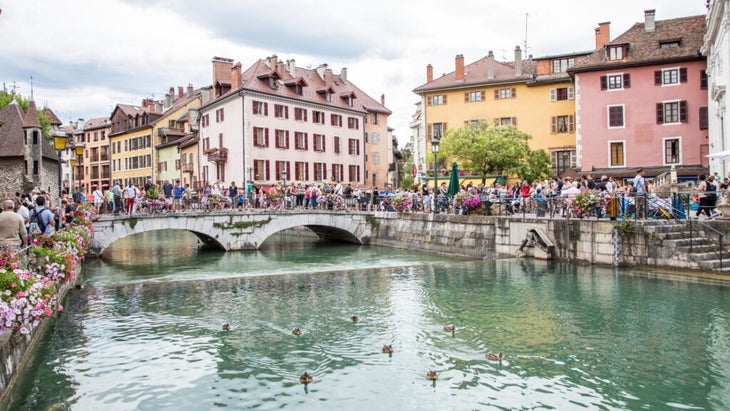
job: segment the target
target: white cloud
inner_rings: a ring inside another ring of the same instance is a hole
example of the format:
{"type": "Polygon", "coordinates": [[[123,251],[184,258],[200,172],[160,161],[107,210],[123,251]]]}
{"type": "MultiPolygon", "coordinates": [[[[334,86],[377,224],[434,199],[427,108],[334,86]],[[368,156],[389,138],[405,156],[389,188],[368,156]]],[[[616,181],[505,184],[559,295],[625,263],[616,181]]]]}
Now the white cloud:
{"type": "Polygon", "coordinates": [[[440,0],[403,1],[325,2],[313,0],[271,0],[264,2],[224,0],[201,2],[197,0],[70,0],[0,1],[0,57],[0,80],[8,85],[15,83],[23,95],[30,95],[30,76],[34,76],[34,99],[51,107],[62,120],[108,116],[115,103],[139,104],[146,97],[162,98],[169,88],[193,83],[195,87],[210,85],[212,56],[230,57],[246,66],[273,53],[284,59],[295,58],[299,67],[327,63],[336,71],[348,66],[348,78],[377,100],[385,93],[387,106],[394,112],[388,123],[403,142],[410,133],[408,126],[418,97],[410,91],[425,82],[425,66],[431,63],[436,76],[453,71],[455,54],[463,54],[468,65],[493,50],[498,59],[512,60],[515,45],[524,46],[526,12],[528,53],[539,56],[593,49],[595,28],[598,22],[611,21],[612,38],[643,19],[643,10],[656,8],[658,20],[706,13],[703,1],[615,0],[603,3],[568,0],[528,0],[517,2],[466,0],[447,2],[440,0]]]}

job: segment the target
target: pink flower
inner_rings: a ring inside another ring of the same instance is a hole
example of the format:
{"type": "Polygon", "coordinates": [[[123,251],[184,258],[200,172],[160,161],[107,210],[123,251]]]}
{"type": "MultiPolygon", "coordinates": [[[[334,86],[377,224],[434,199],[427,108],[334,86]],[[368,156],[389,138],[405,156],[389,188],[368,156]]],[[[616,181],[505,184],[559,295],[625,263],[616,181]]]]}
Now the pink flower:
{"type": "Polygon", "coordinates": [[[59,304],[58,304],[57,308],[59,312],[64,310],[64,309],[63,305],[59,304]]]}

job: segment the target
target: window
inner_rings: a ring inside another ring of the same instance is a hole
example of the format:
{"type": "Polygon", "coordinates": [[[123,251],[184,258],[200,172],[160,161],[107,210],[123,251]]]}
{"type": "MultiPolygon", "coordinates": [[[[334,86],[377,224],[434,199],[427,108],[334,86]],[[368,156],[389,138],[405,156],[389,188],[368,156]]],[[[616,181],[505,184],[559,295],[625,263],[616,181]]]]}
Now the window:
{"type": "Polygon", "coordinates": [[[325,116],[324,112],[313,110],[313,123],[318,124],[324,124],[325,122],[325,116]]]}
{"type": "Polygon", "coordinates": [[[216,110],[216,122],[223,122],[224,120],[224,108],[221,108],[216,110]]]}
{"type": "Polygon", "coordinates": [[[33,175],[38,175],[39,173],[39,162],[38,160],[34,160],[33,163],[33,167],[32,165],[33,171],[33,175]]]}
{"type": "Polygon", "coordinates": [[[496,120],[498,126],[516,126],[516,118],[514,117],[502,117],[496,120]]]}
{"type": "Polygon", "coordinates": [[[551,132],[555,134],[556,133],[574,133],[574,115],[563,115],[561,116],[553,116],[551,119],[551,132]]]}
{"type": "Polygon", "coordinates": [[[359,120],[358,118],[348,117],[348,128],[351,129],[359,129],[359,120]]]}
{"type": "Polygon", "coordinates": [[[379,153],[378,152],[374,152],[373,155],[373,161],[376,165],[380,163],[379,153]]]}
{"type": "Polygon", "coordinates": [[[680,68],[673,68],[660,70],[656,70],[654,74],[655,78],[655,85],[673,85],[687,82],[687,69],[684,67],[680,68]]]}
{"type": "Polygon", "coordinates": [[[289,149],[289,131],[287,130],[275,130],[276,143],[276,147],[279,148],[289,149]]]}
{"type": "Polygon", "coordinates": [[[557,151],[553,151],[551,154],[551,162],[552,168],[555,174],[560,175],[564,173],[567,169],[576,167],[576,158],[574,150],[561,150],[557,151]]]}
{"type": "Polygon", "coordinates": [[[268,103],[263,102],[259,101],[253,101],[253,114],[267,116],[268,114],[268,103]]]}
{"type": "Polygon", "coordinates": [[[300,121],[307,121],[307,110],[303,108],[295,108],[295,120],[300,121]]]}
{"type": "Polygon", "coordinates": [[[466,92],[465,95],[465,102],[477,102],[485,100],[485,91],[472,91],[470,92],[466,92]]]}
{"type": "Polygon", "coordinates": [[[372,116],[372,124],[377,125],[379,124],[379,114],[377,113],[373,113],[372,116]]]}
{"type": "Polygon", "coordinates": [[[565,72],[574,65],[574,58],[562,58],[560,59],[554,59],[552,63],[553,63],[553,73],[560,73],[565,72]]]}
{"type": "Polygon", "coordinates": [[[664,146],[664,165],[680,164],[681,160],[680,153],[681,155],[681,149],[680,151],[681,143],[680,138],[676,137],[671,138],[663,138],[664,146]]]}
{"type": "Polygon", "coordinates": [[[268,128],[265,129],[260,127],[253,127],[254,146],[259,147],[269,147],[269,140],[268,142],[269,137],[268,128]]]}
{"type": "Polygon", "coordinates": [[[253,168],[254,180],[269,180],[270,177],[269,166],[270,163],[269,160],[259,160],[257,159],[253,161],[254,170],[253,168]]]}
{"type": "Polygon", "coordinates": [[[687,104],[686,99],[682,101],[678,101],[657,103],[656,107],[657,119],[657,124],[666,124],[681,123],[687,122],[687,104]]]}
{"type": "Polygon", "coordinates": [[[494,99],[509,99],[516,98],[516,88],[504,88],[502,89],[495,89],[494,92],[494,99]]]}
{"type": "Polygon", "coordinates": [[[446,129],[446,123],[432,123],[428,129],[428,139],[440,139],[444,136],[446,129]]]}
{"type": "Polygon", "coordinates": [[[334,143],[333,145],[334,153],[339,154],[340,152],[340,137],[338,136],[334,136],[334,143]]]}
{"type": "Polygon", "coordinates": [[[609,156],[610,154],[609,163],[610,167],[625,167],[625,149],[623,141],[609,141],[609,156]]]}
{"type": "Polygon", "coordinates": [[[298,85],[295,85],[294,90],[297,95],[303,95],[303,89],[301,85],[300,84],[296,84],[298,85]]]}
{"type": "Polygon", "coordinates": [[[706,90],[708,87],[708,76],[706,70],[701,70],[700,75],[700,87],[702,90],[706,90]]]}
{"type": "Polygon", "coordinates": [[[335,114],[331,114],[331,125],[337,127],[342,127],[342,116],[340,115],[335,114]]]}
{"type": "Polygon", "coordinates": [[[326,175],[326,164],[324,163],[313,163],[314,179],[318,181],[325,180],[326,180],[327,176],[326,175]]]}
{"type": "Polygon", "coordinates": [[[660,48],[662,49],[679,48],[680,44],[680,40],[668,40],[666,41],[660,41],[660,48]]]}
{"type": "Polygon", "coordinates": [[[623,60],[625,56],[624,55],[625,53],[624,46],[620,45],[622,46],[608,46],[607,50],[608,52],[608,60],[610,61],[623,60]]]}
{"type": "Polygon", "coordinates": [[[288,161],[276,161],[275,164],[275,179],[278,180],[282,180],[284,175],[283,171],[286,171],[287,177],[289,177],[289,165],[288,161]]]}
{"type": "Polygon", "coordinates": [[[628,88],[630,87],[630,73],[619,73],[617,74],[612,74],[600,77],[601,90],[612,90],[628,88]]]}
{"type": "Polygon", "coordinates": [[[295,162],[295,176],[294,176],[296,180],[309,180],[309,170],[306,162],[295,162]]]}
{"type": "Polygon", "coordinates": [[[612,106],[608,106],[608,128],[622,128],[625,126],[624,107],[623,105],[616,105],[612,106]]]}
{"type": "Polygon", "coordinates": [[[553,101],[574,100],[574,87],[564,87],[562,88],[556,88],[550,89],[550,100],[553,101]]]}
{"type": "Polygon", "coordinates": [[[431,96],[427,97],[427,105],[434,105],[434,106],[447,104],[447,97],[444,95],[433,95],[435,96],[431,96]]]}
{"type": "Polygon", "coordinates": [[[360,150],[359,141],[356,139],[349,139],[348,142],[348,154],[353,155],[358,155],[360,154],[360,150]]]}
{"type": "Polygon", "coordinates": [[[313,137],[314,151],[323,152],[326,150],[325,143],[325,136],[321,134],[313,134],[313,137]]]}
{"type": "Polygon", "coordinates": [[[202,127],[208,127],[209,125],[209,114],[206,114],[202,116],[201,123],[202,123],[202,127]]]}
{"type": "Polygon", "coordinates": [[[273,77],[269,77],[268,79],[269,87],[275,90],[278,88],[278,83],[277,79],[273,77]]]}
{"type": "Polygon", "coordinates": [[[344,166],[341,164],[332,164],[332,179],[336,181],[340,181],[344,180],[343,176],[344,166]]]}
{"type": "Polygon", "coordinates": [[[372,133],[371,138],[371,143],[375,145],[379,144],[379,133],[372,133]]]}
{"type": "Polygon", "coordinates": [[[275,116],[277,118],[284,119],[288,119],[288,106],[283,105],[279,104],[275,104],[274,106],[275,116]]]}
{"type": "Polygon", "coordinates": [[[349,175],[348,176],[348,180],[351,182],[359,182],[360,180],[360,166],[354,165],[349,165],[348,168],[349,175]]]}
{"type": "Polygon", "coordinates": [[[308,138],[307,133],[301,132],[295,132],[295,149],[300,150],[307,150],[308,148],[308,138]]]}

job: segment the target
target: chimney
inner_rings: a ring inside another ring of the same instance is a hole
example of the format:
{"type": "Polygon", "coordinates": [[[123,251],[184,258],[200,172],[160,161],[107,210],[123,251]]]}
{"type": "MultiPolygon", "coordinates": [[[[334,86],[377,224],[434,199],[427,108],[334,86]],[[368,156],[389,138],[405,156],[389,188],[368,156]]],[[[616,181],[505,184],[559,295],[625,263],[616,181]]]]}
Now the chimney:
{"type": "Polygon", "coordinates": [[[385,95],[383,94],[381,94],[381,105],[384,106],[385,106],[385,95]]]}
{"type": "Polygon", "coordinates": [[[514,56],[514,60],[515,76],[519,76],[518,77],[522,75],[522,54],[520,46],[519,45],[515,47],[514,56]]]}
{"type": "Polygon", "coordinates": [[[347,81],[347,68],[345,67],[341,68],[340,77],[345,84],[347,81]]]}
{"type": "Polygon", "coordinates": [[[182,86],[178,86],[178,98],[180,98],[184,96],[184,90],[182,86]]]}
{"type": "Polygon", "coordinates": [[[656,10],[653,9],[649,10],[645,10],[645,32],[649,33],[655,31],[655,11],[656,10]]]}
{"type": "Polygon", "coordinates": [[[326,84],[331,84],[332,82],[332,75],[333,73],[331,69],[328,68],[324,70],[324,80],[326,84]]]}
{"type": "Polygon", "coordinates": [[[328,66],[326,63],[322,63],[324,64],[320,64],[316,69],[316,71],[320,78],[324,79],[324,73],[328,66]]]}
{"type": "Polygon", "coordinates": [[[233,59],[218,57],[214,57],[212,60],[213,75],[213,79],[212,83],[214,86],[218,83],[230,83],[230,77],[231,71],[230,69],[233,63],[233,59]]]}
{"type": "Polygon", "coordinates": [[[153,104],[155,104],[155,112],[160,113],[164,112],[163,111],[163,108],[161,102],[157,101],[153,104]]]}
{"type": "Polygon", "coordinates": [[[610,22],[603,22],[599,23],[599,27],[595,29],[595,50],[603,49],[605,45],[610,42],[610,22]]]}
{"type": "Polygon", "coordinates": [[[172,88],[170,88],[170,92],[165,95],[166,98],[165,105],[164,107],[167,108],[171,107],[174,99],[174,89],[172,88]]]}
{"type": "Polygon", "coordinates": [[[242,63],[238,62],[230,68],[230,72],[231,88],[233,90],[238,89],[241,85],[242,78],[241,77],[241,71],[242,63]]]}
{"type": "Polygon", "coordinates": [[[426,68],[426,75],[427,83],[429,83],[433,81],[433,68],[431,64],[428,64],[426,68]]]}
{"type": "Polygon", "coordinates": [[[463,54],[460,54],[455,56],[455,80],[464,80],[464,59],[463,54]]]}
{"type": "Polygon", "coordinates": [[[193,87],[192,83],[189,83],[187,87],[187,97],[192,97],[193,95],[193,87]]]}
{"type": "Polygon", "coordinates": [[[495,75],[494,70],[494,55],[492,50],[491,49],[488,53],[487,58],[487,79],[493,79],[495,75]]]}
{"type": "Polygon", "coordinates": [[[295,59],[290,59],[292,60],[287,60],[288,71],[292,77],[296,77],[296,72],[295,59]]]}

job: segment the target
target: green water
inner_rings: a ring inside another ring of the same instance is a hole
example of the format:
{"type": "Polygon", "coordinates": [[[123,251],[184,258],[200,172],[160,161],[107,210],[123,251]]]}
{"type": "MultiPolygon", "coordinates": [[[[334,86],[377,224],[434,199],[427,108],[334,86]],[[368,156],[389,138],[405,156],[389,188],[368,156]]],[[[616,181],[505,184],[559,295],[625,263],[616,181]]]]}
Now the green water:
{"type": "Polygon", "coordinates": [[[730,409],[730,288],[722,285],[649,277],[639,272],[614,272],[609,269],[520,260],[475,262],[390,249],[314,242],[310,239],[272,238],[259,252],[198,253],[194,237],[174,232],[161,232],[130,237],[114,245],[106,259],[85,262],[82,289],[71,291],[64,311],[44,341],[30,369],[14,390],[11,410],[181,410],[254,409],[338,410],[645,409],[730,409]],[[297,381],[303,371],[312,373],[315,381],[306,387],[297,381]],[[487,361],[485,352],[504,352],[502,363],[487,361]],[[434,384],[424,377],[429,368],[439,373],[434,384]],[[393,355],[380,353],[384,342],[393,345],[393,355]],[[442,331],[445,324],[455,324],[455,335],[442,331]],[[295,326],[304,332],[298,337],[290,333],[295,326]],[[230,331],[222,331],[222,324],[230,323],[230,331]]]}

